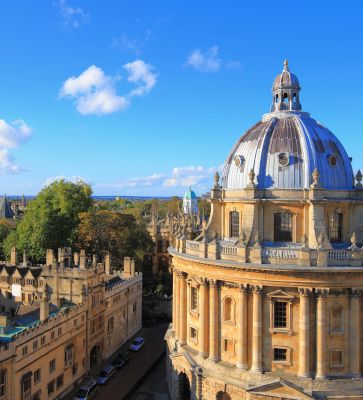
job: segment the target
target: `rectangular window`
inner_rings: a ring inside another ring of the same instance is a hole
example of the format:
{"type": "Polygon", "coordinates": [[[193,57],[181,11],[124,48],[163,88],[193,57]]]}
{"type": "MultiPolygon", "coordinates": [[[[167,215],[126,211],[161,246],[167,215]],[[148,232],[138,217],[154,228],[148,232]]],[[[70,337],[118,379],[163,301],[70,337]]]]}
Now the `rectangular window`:
{"type": "Polygon", "coordinates": [[[6,393],[6,381],[7,377],[6,374],[7,370],[5,369],[1,369],[0,372],[0,397],[1,399],[5,397],[6,393]]]}
{"type": "Polygon", "coordinates": [[[73,344],[69,344],[69,345],[65,347],[65,351],[64,356],[65,364],[66,366],[72,364],[73,360],[73,352],[74,348],[73,344]]]}
{"type": "Polygon", "coordinates": [[[224,352],[234,353],[234,344],[232,339],[224,339],[223,344],[223,348],[224,352]]]}
{"type": "Polygon", "coordinates": [[[239,213],[235,211],[234,211],[230,213],[230,237],[235,237],[235,238],[239,237],[240,232],[239,225],[239,213]]]}
{"type": "Polygon", "coordinates": [[[275,301],[274,304],[274,328],[287,328],[287,302],[281,301],[275,301]]]}
{"type": "Polygon", "coordinates": [[[198,308],[198,289],[195,287],[191,287],[191,310],[196,311],[198,308]]]}
{"type": "Polygon", "coordinates": [[[273,351],[273,357],[274,361],[286,361],[287,359],[287,349],[283,348],[274,348],[273,351]]]}
{"type": "Polygon", "coordinates": [[[60,328],[62,327],[58,328],[58,335],[59,337],[62,333],[62,328],[60,328]]]}
{"type": "Polygon", "coordinates": [[[56,360],[54,359],[50,361],[49,364],[49,373],[53,373],[55,371],[56,367],[56,360]]]}
{"type": "Polygon", "coordinates": [[[336,213],[331,214],[329,218],[329,238],[331,242],[341,242],[343,238],[343,215],[342,213],[338,213],[334,212],[336,213]]]}
{"type": "Polygon", "coordinates": [[[31,384],[31,373],[27,373],[21,380],[21,386],[22,400],[29,400],[31,397],[31,389],[32,391],[31,384]]]}
{"type": "Polygon", "coordinates": [[[133,304],[133,312],[135,315],[137,308],[137,304],[135,301],[133,304]]]}
{"type": "Polygon", "coordinates": [[[331,353],[331,366],[334,367],[342,367],[343,365],[343,354],[341,350],[332,350],[331,353]]]}
{"type": "Polygon", "coordinates": [[[53,330],[51,333],[51,339],[52,341],[55,337],[55,333],[53,330]]]}
{"type": "Polygon", "coordinates": [[[64,376],[62,373],[61,375],[57,377],[56,381],[56,385],[57,389],[63,386],[64,380],[64,376]]]}
{"type": "Polygon", "coordinates": [[[279,212],[274,214],[274,241],[279,242],[291,242],[292,240],[292,219],[293,215],[288,212],[279,212]]]}
{"type": "Polygon", "coordinates": [[[191,339],[196,341],[197,339],[197,329],[193,327],[191,327],[190,330],[190,335],[191,339]]]}
{"type": "Polygon", "coordinates": [[[37,369],[34,373],[34,384],[36,384],[40,382],[41,380],[41,369],[37,369]]]}
{"type": "Polygon", "coordinates": [[[28,347],[26,346],[25,345],[22,349],[22,355],[24,356],[28,354],[28,347]]]}
{"type": "Polygon", "coordinates": [[[33,343],[33,350],[36,350],[38,347],[38,340],[34,340],[33,343]]]}
{"type": "Polygon", "coordinates": [[[41,345],[45,345],[46,338],[44,337],[46,336],[42,336],[40,340],[41,344],[41,345]]]}
{"type": "Polygon", "coordinates": [[[48,385],[48,396],[50,397],[54,392],[54,387],[55,381],[53,380],[49,382],[48,385]]]}

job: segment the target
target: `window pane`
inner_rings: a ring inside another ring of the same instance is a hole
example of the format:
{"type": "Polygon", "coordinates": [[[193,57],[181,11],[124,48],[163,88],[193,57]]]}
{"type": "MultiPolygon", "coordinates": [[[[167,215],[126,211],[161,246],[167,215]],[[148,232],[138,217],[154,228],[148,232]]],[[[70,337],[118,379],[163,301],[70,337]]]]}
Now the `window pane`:
{"type": "Polygon", "coordinates": [[[230,236],[233,237],[239,237],[239,213],[235,211],[234,211],[230,213],[230,236]]]}
{"type": "Polygon", "coordinates": [[[274,327],[277,328],[286,328],[287,326],[287,302],[277,301],[274,304],[274,327]]]}
{"type": "Polygon", "coordinates": [[[292,214],[291,214],[287,212],[280,212],[274,214],[274,241],[281,242],[291,242],[292,240],[292,214]]]}
{"type": "Polygon", "coordinates": [[[330,241],[335,242],[341,242],[342,240],[342,236],[343,218],[343,214],[341,213],[335,213],[330,215],[329,220],[329,233],[330,241]]]}

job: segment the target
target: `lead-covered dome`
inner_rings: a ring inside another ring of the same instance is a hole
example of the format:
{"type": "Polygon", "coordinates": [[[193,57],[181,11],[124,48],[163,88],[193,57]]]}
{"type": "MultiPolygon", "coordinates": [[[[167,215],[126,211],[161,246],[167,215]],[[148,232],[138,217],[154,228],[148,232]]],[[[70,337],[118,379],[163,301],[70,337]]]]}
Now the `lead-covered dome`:
{"type": "Polygon", "coordinates": [[[250,180],[249,174],[252,169],[256,177],[255,182],[257,187],[263,189],[273,188],[286,189],[300,189],[309,188],[312,181],[312,173],[316,167],[320,174],[319,182],[321,187],[328,189],[351,189],[353,185],[353,173],[350,159],[341,143],[330,130],[301,110],[299,99],[300,86],[297,78],[288,71],[292,83],[288,87],[282,74],[287,70],[287,62],[285,62],[283,73],[275,79],[273,87],[273,102],[271,108],[272,112],[264,115],[262,120],[247,131],[235,145],[225,163],[223,174],[223,189],[245,189],[250,180]]]}

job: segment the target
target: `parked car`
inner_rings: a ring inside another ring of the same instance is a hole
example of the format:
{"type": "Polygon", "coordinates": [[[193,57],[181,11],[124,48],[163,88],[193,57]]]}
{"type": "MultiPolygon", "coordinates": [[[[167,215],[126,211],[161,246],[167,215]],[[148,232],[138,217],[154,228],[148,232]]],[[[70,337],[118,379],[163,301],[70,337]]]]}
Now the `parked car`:
{"type": "Polygon", "coordinates": [[[94,380],[90,380],[89,382],[81,387],[80,387],[78,391],[74,397],[74,400],[88,400],[93,399],[96,397],[98,390],[97,386],[97,382],[94,380]]]}
{"type": "Polygon", "coordinates": [[[130,346],[129,349],[132,351],[139,351],[145,344],[145,339],[141,337],[136,337],[130,346]]]}
{"type": "Polygon", "coordinates": [[[113,361],[112,364],[115,368],[120,369],[129,361],[130,357],[130,353],[126,351],[121,351],[113,361]]]}
{"type": "Polygon", "coordinates": [[[97,383],[100,385],[104,385],[112,378],[116,371],[115,367],[111,365],[107,365],[104,369],[100,371],[100,372],[96,378],[97,383]]]}

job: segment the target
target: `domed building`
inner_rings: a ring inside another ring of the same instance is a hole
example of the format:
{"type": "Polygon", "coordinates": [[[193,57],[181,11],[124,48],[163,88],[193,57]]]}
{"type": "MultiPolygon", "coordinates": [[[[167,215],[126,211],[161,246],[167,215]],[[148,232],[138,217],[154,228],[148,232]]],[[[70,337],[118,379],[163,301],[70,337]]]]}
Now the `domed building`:
{"type": "Polygon", "coordinates": [[[238,140],[225,162],[222,179],[216,174],[210,198],[212,210],[210,220],[200,236],[190,241],[184,235],[175,237],[171,248],[173,279],[173,321],[166,335],[168,356],[168,378],[172,400],[189,399],[219,400],[260,399],[363,398],[363,306],[362,302],[363,278],[363,198],[362,174],[359,170],[354,177],[350,159],[341,143],[331,131],[301,109],[299,80],[289,69],[285,60],[283,71],[273,81],[271,110],[238,140]]]}
{"type": "Polygon", "coordinates": [[[189,187],[185,194],[183,198],[183,210],[184,214],[195,215],[199,214],[198,213],[198,200],[196,195],[194,191],[189,187]]]}

